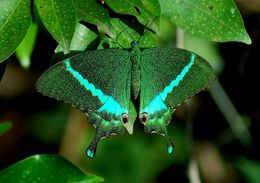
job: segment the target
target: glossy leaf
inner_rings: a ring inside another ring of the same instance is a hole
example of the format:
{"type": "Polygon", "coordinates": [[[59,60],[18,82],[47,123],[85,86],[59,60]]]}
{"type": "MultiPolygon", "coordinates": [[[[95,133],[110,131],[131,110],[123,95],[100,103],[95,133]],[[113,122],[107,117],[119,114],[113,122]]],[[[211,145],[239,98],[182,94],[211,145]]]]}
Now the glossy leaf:
{"type": "Polygon", "coordinates": [[[88,175],[83,172],[77,167],[65,159],[59,156],[53,155],[34,155],[19,162],[1,171],[0,172],[0,182],[30,182],[47,183],[51,182],[62,183],[68,182],[87,183],[96,183],[103,182],[103,178],[93,175],[88,175]]]}
{"type": "Polygon", "coordinates": [[[39,14],[41,19],[43,23],[47,29],[58,43],[60,44],[63,49],[64,53],[69,53],[71,41],[72,38],[75,30],[76,22],[76,12],[72,0],[61,1],[57,0],[36,0],[36,3],[39,14]]]}
{"type": "Polygon", "coordinates": [[[214,69],[216,73],[221,73],[222,69],[223,71],[224,64],[222,59],[220,55],[217,43],[196,37],[189,34],[184,34],[184,41],[185,49],[189,50],[201,56],[207,60],[214,69]]]}
{"type": "Polygon", "coordinates": [[[106,33],[113,38],[114,36],[109,17],[107,10],[100,5],[96,0],[87,0],[89,1],[81,0],[75,0],[73,1],[76,9],[77,14],[77,18],[84,21],[92,24],[97,25],[97,26],[101,32],[106,33]]]}
{"type": "Polygon", "coordinates": [[[12,127],[12,123],[8,121],[6,122],[4,122],[0,123],[0,135],[1,135],[12,127]]]}
{"type": "Polygon", "coordinates": [[[0,58],[0,62],[8,58],[15,50],[21,42],[23,39],[26,33],[29,28],[31,21],[30,4],[30,0],[1,0],[0,7],[0,58]]]}
{"type": "Polygon", "coordinates": [[[247,44],[251,44],[251,40],[246,31],[244,27],[242,19],[240,14],[233,0],[211,0],[207,1],[201,0],[178,0],[174,1],[170,0],[159,0],[162,10],[162,15],[166,17],[176,25],[181,28],[185,31],[193,35],[206,39],[214,41],[222,42],[231,41],[238,41],[243,42],[247,44]]]}
{"type": "Polygon", "coordinates": [[[33,51],[34,45],[35,43],[38,30],[38,26],[36,23],[32,23],[24,39],[21,44],[20,44],[16,50],[16,55],[20,63],[23,68],[27,69],[30,67],[31,61],[31,55],[33,51]]]}
{"type": "Polygon", "coordinates": [[[160,9],[160,5],[157,0],[146,0],[142,1],[136,0],[126,0],[128,1],[122,0],[117,1],[111,0],[106,0],[105,3],[109,6],[116,12],[122,14],[135,16],[143,25],[151,24],[147,26],[157,32],[159,32],[160,9]]]}
{"type": "MultiPolygon", "coordinates": [[[[71,50],[83,51],[87,49],[87,48],[97,37],[97,35],[92,31],[85,26],[79,23],[77,23],[76,26],[76,28],[71,42],[70,49],[71,50]]],[[[60,45],[56,48],[55,53],[63,51],[60,45]]]]}

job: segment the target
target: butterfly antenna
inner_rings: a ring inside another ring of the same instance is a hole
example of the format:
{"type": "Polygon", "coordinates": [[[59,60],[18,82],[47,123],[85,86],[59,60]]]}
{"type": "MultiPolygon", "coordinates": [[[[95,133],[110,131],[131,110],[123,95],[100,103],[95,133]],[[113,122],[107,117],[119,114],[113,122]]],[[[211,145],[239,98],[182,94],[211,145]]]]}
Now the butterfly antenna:
{"type": "MultiPolygon", "coordinates": [[[[116,41],[118,41],[120,35],[125,31],[129,34],[127,35],[130,35],[132,40],[134,40],[134,38],[133,38],[131,33],[129,31],[128,33],[128,29],[127,31],[128,27],[125,27],[118,35],[116,41]]],[[[123,27],[124,27],[121,23],[120,19],[119,21],[118,19],[119,24],[123,27]]]]}
{"type": "MultiPolygon", "coordinates": [[[[116,41],[106,41],[109,43],[113,43],[119,45],[119,47],[124,48],[118,41],[119,38],[121,34],[125,31],[127,31],[128,27],[125,27],[117,36],[116,41]]],[[[120,21],[121,20],[118,20],[119,24],[123,27],[123,26],[120,21]]],[[[130,33],[129,35],[131,35],[130,33]]]]}
{"type": "MultiPolygon", "coordinates": [[[[116,39],[117,42],[119,38],[121,34],[122,34],[125,30],[126,32],[128,27],[125,27],[118,35],[116,39]]],[[[120,22],[119,19],[118,21],[120,22]]]]}
{"type": "Polygon", "coordinates": [[[148,25],[149,21],[148,20],[144,27],[144,29],[143,36],[140,36],[139,40],[137,42],[138,45],[139,43],[149,28],[149,27],[153,26],[152,25],[158,17],[156,16],[152,21],[150,25],[148,25]]]}

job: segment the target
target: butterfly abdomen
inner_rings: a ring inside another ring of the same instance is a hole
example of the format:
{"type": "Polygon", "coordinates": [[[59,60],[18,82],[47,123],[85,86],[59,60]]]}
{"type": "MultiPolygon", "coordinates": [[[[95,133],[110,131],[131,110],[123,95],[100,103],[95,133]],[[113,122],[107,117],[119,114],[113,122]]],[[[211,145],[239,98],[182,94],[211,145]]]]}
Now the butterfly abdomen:
{"type": "Polygon", "coordinates": [[[141,78],[140,77],[140,70],[141,56],[141,52],[137,45],[135,44],[134,43],[131,51],[130,54],[130,59],[132,64],[131,71],[131,89],[134,99],[137,99],[140,89],[141,78]]]}
{"type": "Polygon", "coordinates": [[[132,65],[131,78],[131,88],[134,99],[137,99],[140,89],[140,65],[132,65]]]}

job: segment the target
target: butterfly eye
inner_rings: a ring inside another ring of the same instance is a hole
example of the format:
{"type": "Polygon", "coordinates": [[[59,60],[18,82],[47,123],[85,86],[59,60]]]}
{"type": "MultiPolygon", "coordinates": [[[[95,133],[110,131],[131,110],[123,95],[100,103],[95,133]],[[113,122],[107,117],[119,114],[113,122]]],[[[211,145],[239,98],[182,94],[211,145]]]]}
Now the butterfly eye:
{"type": "Polygon", "coordinates": [[[144,123],[145,124],[147,120],[147,116],[148,118],[147,113],[146,114],[145,112],[141,114],[139,118],[140,118],[140,122],[144,123]]]}
{"type": "Polygon", "coordinates": [[[125,125],[128,121],[128,115],[125,113],[123,113],[122,116],[122,121],[125,125]]]}

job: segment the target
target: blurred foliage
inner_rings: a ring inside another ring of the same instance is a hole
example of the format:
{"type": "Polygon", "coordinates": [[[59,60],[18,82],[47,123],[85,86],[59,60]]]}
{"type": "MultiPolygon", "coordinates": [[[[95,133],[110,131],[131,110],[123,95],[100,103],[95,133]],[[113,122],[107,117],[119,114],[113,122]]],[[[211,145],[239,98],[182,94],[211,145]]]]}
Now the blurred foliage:
{"type": "Polygon", "coordinates": [[[65,122],[68,117],[68,109],[64,107],[60,107],[52,110],[48,110],[43,112],[36,113],[32,115],[28,119],[26,126],[29,133],[32,136],[36,139],[40,141],[52,144],[56,144],[60,142],[62,138],[63,132],[66,124],[65,122]]]}
{"type": "Polygon", "coordinates": [[[245,177],[245,178],[247,181],[247,183],[255,183],[260,182],[259,171],[260,173],[260,162],[258,161],[246,159],[245,157],[241,157],[237,159],[237,163],[235,163],[241,172],[245,177]]]}
{"type": "Polygon", "coordinates": [[[1,122],[0,125],[0,135],[4,133],[12,127],[12,123],[8,121],[4,122],[1,122]]]}
{"type": "MultiPolygon", "coordinates": [[[[16,55],[23,67],[29,69],[24,73],[33,78],[37,78],[39,70],[43,71],[50,61],[45,58],[52,58],[54,51],[60,55],[55,55],[53,63],[58,61],[69,53],[73,55],[79,51],[107,48],[129,48],[131,41],[140,39],[140,47],[167,46],[172,47],[176,46],[176,27],[184,29],[184,47],[206,58],[216,70],[220,76],[227,65],[223,60],[218,42],[236,41],[250,44],[251,41],[246,31],[239,11],[232,0],[215,0],[205,1],[185,0],[181,1],[161,0],[126,1],[100,0],[69,0],[65,1],[51,0],[2,0],[0,4],[0,62],[6,61],[16,50],[16,55]],[[50,34],[58,44],[50,40],[50,34]]],[[[93,128],[86,124],[86,117],[80,118],[73,118],[73,113],[62,105],[49,106],[53,101],[35,95],[34,90],[24,96],[16,96],[12,99],[1,99],[1,121],[11,118],[14,126],[10,129],[9,123],[0,123],[0,162],[1,168],[14,165],[0,172],[0,178],[5,177],[5,181],[21,178],[23,171],[36,179],[39,172],[43,182],[47,178],[50,183],[55,172],[58,178],[63,179],[74,178],[80,182],[86,182],[90,179],[100,183],[104,179],[94,176],[87,176],[77,168],[62,158],[52,155],[37,155],[13,164],[19,160],[32,154],[45,153],[60,153],[84,170],[104,177],[106,182],[163,182],[171,180],[178,182],[188,182],[187,171],[190,151],[185,126],[185,113],[182,108],[175,112],[176,116],[169,127],[169,135],[174,136],[175,150],[173,156],[168,156],[160,137],[152,135],[148,137],[141,132],[142,128],[135,128],[133,136],[112,137],[108,140],[102,140],[94,160],[86,159],[84,151],[94,132],[93,128]]],[[[210,101],[204,102],[202,98],[207,99],[206,93],[195,99],[195,112],[200,120],[194,119],[196,137],[209,141],[213,141],[212,146],[220,151],[209,151],[202,153],[208,146],[204,144],[198,146],[198,154],[200,163],[201,177],[204,182],[214,182],[214,179],[206,177],[205,172],[212,170],[215,175],[223,176],[222,182],[234,183],[239,182],[259,182],[259,158],[248,160],[246,156],[250,149],[241,146],[234,139],[234,134],[230,133],[230,127],[220,122],[226,120],[217,112],[209,112],[209,108],[214,108],[210,101]],[[239,154],[240,158],[236,159],[233,153],[239,154]],[[218,141],[224,137],[225,141],[218,141]]],[[[10,91],[17,88],[12,79],[23,79],[11,61],[6,73],[11,79],[0,84],[0,90],[3,85],[11,86],[10,91]]],[[[240,49],[236,49],[236,62],[246,57],[250,52],[240,57],[240,49]]],[[[6,62],[0,64],[0,80],[5,68],[6,62]]],[[[233,67],[227,72],[231,72],[237,68],[233,67]]],[[[26,84],[29,80],[19,80],[26,84]]],[[[253,39],[259,34],[256,30],[253,39]]],[[[233,60],[228,56],[228,63],[233,60]]],[[[239,86],[243,83],[239,79],[239,86]]],[[[254,11],[258,11],[255,5],[254,11]]],[[[228,81],[227,77],[222,81],[228,81]]],[[[229,85],[235,82],[236,78],[229,85]]],[[[256,116],[255,111],[251,112],[256,116]]]]}
{"type": "Polygon", "coordinates": [[[38,29],[38,24],[37,24],[34,22],[33,22],[28,30],[28,31],[23,40],[17,48],[16,51],[16,55],[20,63],[23,68],[27,69],[30,67],[31,59],[30,60],[33,50],[37,35],[38,29]]]}
{"type": "MultiPolygon", "coordinates": [[[[169,128],[169,134],[173,134],[175,141],[174,141],[176,148],[173,155],[168,155],[166,147],[164,143],[162,143],[163,137],[155,135],[148,135],[143,133],[141,129],[134,129],[133,135],[124,135],[120,138],[114,137],[109,138],[109,143],[107,139],[101,141],[94,161],[86,158],[84,154],[81,154],[80,166],[88,171],[95,170],[94,172],[106,179],[106,182],[120,183],[121,182],[129,183],[134,182],[153,182],[159,175],[162,172],[173,164],[186,164],[188,157],[188,144],[186,130],[177,126],[169,128]],[[105,161],[108,166],[103,166],[105,161]]],[[[90,138],[88,133],[86,139],[89,141],[84,144],[86,144],[90,143],[90,138]]],[[[84,145],[81,151],[83,151],[86,147],[84,145]]],[[[172,174],[178,176],[173,171],[172,174]]],[[[179,121],[175,121],[176,124],[179,121]]]]}

